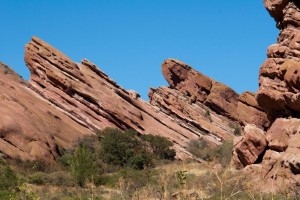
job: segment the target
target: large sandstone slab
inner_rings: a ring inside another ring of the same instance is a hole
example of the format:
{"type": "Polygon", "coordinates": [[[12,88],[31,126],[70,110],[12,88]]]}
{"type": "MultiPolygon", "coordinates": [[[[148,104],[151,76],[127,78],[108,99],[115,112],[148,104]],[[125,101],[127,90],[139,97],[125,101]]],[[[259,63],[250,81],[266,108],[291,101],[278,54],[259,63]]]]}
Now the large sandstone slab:
{"type": "Polygon", "coordinates": [[[86,127],[82,126],[59,110],[51,103],[44,100],[34,92],[29,89],[27,85],[28,83],[19,76],[3,63],[0,63],[0,88],[1,92],[0,97],[0,152],[11,158],[17,158],[30,160],[37,159],[53,160],[57,158],[59,154],[59,149],[70,148],[73,141],[74,141],[78,138],[91,133],[86,127]]]}
{"type": "MultiPolygon", "coordinates": [[[[80,63],[75,63],[68,57],[47,43],[34,36],[31,41],[25,46],[25,61],[31,73],[29,84],[30,89],[47,102],[51,102],[54,106],[83,127],[92,131],[109,127],[113,127],[123,129],[133,129],[142,134],[151,134],[160,135],[168,138],[175,143],[175,147],[179,157],[183,158],[189,156],[186,147],[190,140],[197,139],[203,136],[203,127],[214,130],[214,126],[203,126],[201,121],[197,121],[189,120],[189,111],[175,116],[161,111],[154,106],[142,100],[136,92],[132,91],[127,91],[111,79],[94,64],[85,59],[80,63]]],[[[227,139],[232,137],[231,133],[219,128],[217,134],[223,139],[227,139]]],[[[171,77],[170,80],[176,80],[174,84],[181,85],[175,77],[171,77]]],[[[180,74],[185,77],[185,71],[178,68],[180,74]]],[[[164,99],[161,101],[179,104],[177,102],[164,99]]],[[[187,104],[184,98],[181,98],[180,104],[187,104]]],[[[206,84],[203,81],[197,82],[196,80],[195,84],[206,84]]],[[[194,79],[190,79],[191,85],[194,79]]],[[[179,112],[174,109],[174,113],[179,112]]],[[[32,146],[37,146],[33,142],[32,146]]],[[[180,106],[174,105],[174,108],[180,106]]],[[[184,84],[181,88],[185,88],[184,84]]],[[[195,92],[191,90],[190,93],[195,92]]]]}
{"type": "Polygon", "coordinates": [[[258,127],[265,128],[269,127],[270,123],[266,114],[258,104],[255,98],[255,94],[250,92],[244,92],[241,96],[231,88],[204,75],[181,61],[173,59],[166,59],[162,65],[162,71],[165,78],[169,84],[170,89],[180,91],[183,96],[189,98],[191,103],[203,103],[218,114],[223,115],[233,120],[238,121],[244,125],[248,124],[248,123],[257,125],[258,127]]]}

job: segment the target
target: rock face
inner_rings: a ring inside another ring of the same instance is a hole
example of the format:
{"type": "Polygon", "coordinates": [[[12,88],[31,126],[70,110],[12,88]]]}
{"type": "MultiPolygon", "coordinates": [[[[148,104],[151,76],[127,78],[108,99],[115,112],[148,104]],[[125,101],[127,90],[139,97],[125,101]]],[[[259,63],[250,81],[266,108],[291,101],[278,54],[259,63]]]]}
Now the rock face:
{"type": "Polygon", "coordinates": [[[254,93],[249,92],[245,92],[241,95],[237,94],[233,89],[208,77],[193,69],[183,62],[173,59],[167,59],[162,65],[163,75],[169,84],[171,89],[180,91],[185,97],[190,99],[190,102],[201,104],[204,104],[219,114],[240,122],[244,125],[248,123],[257,125],[258,127],[265,128],[269,127],[269,120],[267,116],[260,106],[257,104],[254,93]]]}
{"type": "MultiPolygon", "coordinates": [[[[231,89],[226,86],[216,82],[209,78],[202,75],[183,63],[178,61],[174,61],[178,66],[163,65],[163,72],[166,76],[165,70],[179,70],[171,77],[166,77],[168,81],[174,80],[174,85],[169,88],[163,87],[156,89],[151,89],[149,93],[150,100],[150,104],[140,99],[139,94],[131,90],[128,91],[121,87],[91,62],[85,59],[80,63],[75,63],[68,57],[40,39],[33,36],[32,40],[25,46],[25,60],[26,64],[30,70],[31,75],[28,87],[45,101],[51,103],[54,107],[83,128],[91,131],[100,130],[106,127],[113,127],[123,129],[134,129],[142,134],[155,134],[167,137],[175,143],[175,148],[180,159],[191,155],[185,150],[190,140],[202,138],[214,144],[220,144],[221,141],[230,139],[234,137],[234,127],[231,125],[236,123],[220,114],[231,112],[221,104],[220,107],[225,109],[221,112],[215,112],[201,103],[208,98],[203,94],[203,98],[199,102],[202,92],[192,98],[187,93],[193,94],[198,88],[191,89],[189,85],[197,85],[209,94],[219,95],[219,100],[221,103],[223,94],[228,95],[228,102],[232,95],[236,96],[236,101],[234,105],[237,105],[239,96],[231,89]],[[195,77],[190,73],[192,70],[195,75],[195,77]],[[225,91],[216,89],[220,87],[225,91]]],[[[173,62],[173,60],[167,60],[166,62],[173,62]]],[[[216,102],[212,105],[217,104],[220,102],[216,102]]]]}
{"type": "Polygon", "coordinates": [[[268,59],[263,64],[260,69],[259,84],[260,85],[257,97],[258,104],[266,111],[272,115],[296,116],[300,109],[300,97],[299,88],[300,68],[300,45],[299,47],[300,39],[300,8],[298,0],[282,0],[270,1],[265,0],[264,2],[267,9],[271,15],[275,20],[280,31],[277,44],[271,45],[268,49],[267,53],[268,59]]]}
{"type": "Polygon", "coordinates": [[[1,91],[0,98],[0,153],[12,158],[18,158],[30,160],[35,159],[41,159],[52,160],[57,158],[60,148],[69,148],[73,142],[79,137],[84,135],[91,134],[90,130],[79,124],[69,117],[65,115],[51,103],[44,100],[39,96],[28,88],[28,83],[26,82],[6,65],[0,62],[0,87],[1,91]]]}
{"type": "Polygon", "coordinates": [[[202,138],[212,145],[218,145],[225,140],[232,139],[236,128],[248,122],[256,123],[261,127],[268,127],[266,116],[260,109],[255,100],[252,93],[245,93],[240,96],[230,88],[194,70],[189,66],[179,61],[171,59],[166,60],[162,66],[163,73],[171,87],[161,87],[157,89],[151,89],[149,93],[150,104],[140,99],[139,94],[132,90],[127,91],[111,79],[91,62],[85,59],[78,63],[73,62],[70,58],[37,37],[33,37],[31,41],[25,46],[25,62],[31,73],[30,81],[26,83],[6,66],[1,63],[2,75],[0,88],[4,91],[0,107],[3,114],[0,117],[1,153],[13,158],[32,159],[41,158],[49,160],[56,159],[59,154],[59,149],[64,149],[69,147],[80,137],[108,127],[113,127],[121,129],[134,129],[142,134],[154,134],[166,137],[173,141],[179,158],[183,158],[191,156],[186,149],[190,140],[202,138]],[[251,112],[255,118],[251,118],[243,114],[251,112]],[[254,120],[261,118],[266,121],[254,120]]]}
{"type": "Polygon", "coordinates": [[[93,131],[109,127],[124,129],[132,128],[143,134],[148,133],[164,136],[173,141],[179,156],[183,157],[188,155],[184,148],[190,139],[197,138],[201,135],[200,131],[196,129],[189,129],[187,125],[173,122],[171,118],[162,113],[157,112],[152,106],[138,98],[139,95],[131,91],[126,91],[88,60],[84,60],[80,63],[76,63],[71,60],[65,55],[38,38],[33,37],[31,42],[28,43],[25,48],[25,61],[31,73],[31,77],[29,83],[29,88],[36,92],[40,97],[56,106],[56,108],[60,110],[67,116],[85,128],[93,131]]]}
{"type": "Polygon", "coordinates": [[[267,184],[272,183],[273,187],[267,192],[274,191],[288,191],[299,186],[300,180],[300,119],[299,121],[300,102],[300,5],[299,1],[293,0],[264,0],[265,5],[270,14],[275,20],[280,31],[277,44],[271,45],[267,52],[268,58],[260,68],[259,81],[260,86],[256,96],[258,106],[267,112],[273,123],[264,135],[255,135],[252,131],[253,138],[249,139],[246,129],[244,134],[239,140],[234,148],[234,154],[232,163],[238,166],[246,166],[245,170],[252,174],[252,178],[263,180],[255,186],[260,190],[267,184]],[[242,142],[247,140],[256,145],[247,148],[250,154],[239,152],[246,152],[242,142]],[[257,161],[256,156],[258,153],[260,154],[257,161]]]}

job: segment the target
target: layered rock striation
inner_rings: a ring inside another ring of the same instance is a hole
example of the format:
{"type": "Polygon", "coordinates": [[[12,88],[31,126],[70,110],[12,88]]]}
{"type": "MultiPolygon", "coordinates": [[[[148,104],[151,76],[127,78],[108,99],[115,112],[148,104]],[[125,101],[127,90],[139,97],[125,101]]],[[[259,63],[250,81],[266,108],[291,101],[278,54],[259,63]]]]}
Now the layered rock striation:
{"type": "MultiPolygon", "coordinates": [[[[168,138],[175,143],[175,148],[180,158],[189,157],[190,155],[186,150],[189,141],[201,138],[206,140],[213,144],[217,145],[224,141],[234,137],[234,127],[231,125],[236,123],[232,119],[222,116],[223,112],[215,112],[196,99],[194,101],[186,97],[184,91],[180,89],[163,87],[156,89],[151,89],[149,93],[150,99],[150,103],[146,102],[139,98],[139,94],[131,90],[127,91],[110,78],[96,66],[85,58],[81,63],[75,63],[68,57],[47,43],[34,36],[31,41],[25,46],[25,61],[31,73],[30,81],[28,83],[28,87],[45,101],[48,102],[69,118],[82,127],[91,131],[101,130],[107,127],[113,127],[121,129],[133,129],[142,134],[154,134],[163,136],[168,138]]],[[[194,80],[193,74],[187,74],[187,77],[180,77],[185,81],[194,80]]],[[[239,97],[234,91],[227,87],[238,99],[239,97]]],[[[202,81],[203,76],[197,81],[202,81]]],[[[164,71],[165,63],[162,67],[164,71]]],[[[219,96],[220,101],[223,96],[219,96]]],[[[193,70],[194,73],[200,73],[193,70]]],[[[207,80],[212,81],[208,77],[207,80]]],[[[214,92],[218,92],[216,88],[214,92]]]]}
{"type": "Polygon", "coordinates": [[[67,149],[79,138],[110,126],[121,129],[133,129],[142,134],[154,134],[166,137],[173,141],[179,158],[191,157],[186,148],[191,140],[204,139],[212,145],[220,145],[222,141],[232,139],[235,135],[235,129],[246,123],[254,123],[258,126],[263,128],[267,127],[269,122],[264,113],[257,104],[253,93],[247,92],[239,95],[230,88],[196,71],[189,66],[179,61],[172,59],[166,60],[162,66],[163,73],[170,86],[155,89],[151,88],[149,94],[150,102],[143,101],[137,93],[131,90],[126,91],[91,62],[85,59],[78,63],[73,62],[69,57],[37,37],[32,37],[31,41],[25,46],[25,62],[31,73],[30,79],[27,83],[5,65],[1,64],[2,73],[1,82],[2,98],[0,102],[0,109],[3,114],[0,118],[0,127],[1,141],[0,151],[8,157],[26,159],[39,159],[54,160],[60,155],[60,149],[67,149]],[[245,113],[252,113],[252,118],[245,113]]]}
{"type": "Polygon", "coordinates": [[[6,65],[0,62],[0,88],[1,92],[0,97],[0,153],[4,156],[12,158],[17,158],[29,160],[38,159],[44,159],[50,161],[55,160],[59,155],[60,149],[65,148],[65,149],[70,148],[73,142],[84,135],[91,134],[90,130],[74,121],[69,117],[65,115],[51,103],[43,99],[28,88],[28,83],[19,76],[6,65]]]}
{"type": "MultiPolygon", "coordinates": [[[[162,96],[161,93],[172,93],[172,91],[179,91],[182,96],[191,104],[195,104],[201,107],[208,107],[218,114],[245,125],[249,123],[257,125],[258,127],[265,128],[269,127],[269,120],[266,114],[258,104],[255,98],[255,94],[251,92],[245,92],[240,95],[234,91],[234,90],[227,86],[210,78],[195,70],[183,62],[173,59],[166,59],[162,65],[162,71],[165,78],[170,85],[168,89],[162,87],[157,89],[153,89],[150,93],[150,101],[152,104],[163,105],[165,108],[167,94],[164,98],[155,98],[155,96],[162,96]],[[152,95],[157,91],[158,95],[152,95]]],[[[189,106],[182,105],[181,108],[183,115],[189,114],[195,116],[196,118],[202,115],[192,113],[201,113],[201,111],[194,112],[196,111],[185,110],[189,106]]],[[[177,102],[171,99],[172,103],[168,103],[172,106],[177,102]]]]}

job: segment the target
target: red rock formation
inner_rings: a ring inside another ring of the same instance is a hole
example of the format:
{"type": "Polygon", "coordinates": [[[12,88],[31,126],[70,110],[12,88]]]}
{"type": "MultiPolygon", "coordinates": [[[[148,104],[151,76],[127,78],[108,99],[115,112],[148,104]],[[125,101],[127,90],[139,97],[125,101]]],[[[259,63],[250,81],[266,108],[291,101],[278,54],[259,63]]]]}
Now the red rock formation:
{"type": "Polygon", "coordinates": [[[180,61],[172,59],[166,59],[162,65],[163,74],[169,84],[171,89],[177,90],[190,99],[189,101],[194,103],[197,102],[199,104],[203,103],[217,113],[238,121],[245,125],[249,123],[252,124],[256,124],[258,127],[265,128],[269,127],[269,121],[266,114],[265,114],[257,103],[253,93],[249,92],[244,92],[241,96],[232,89],[227,86],[212,79],[191,68],[190,66],[180,61]]]}
{"type": "Polygon", "coordinates": [[[52,160],[57,158],[59,152],[58,148],[70,148],[70,145],[79,137],[84,135],[91,134],[90,130],[82,126],[64,114],[49,102],[45,101],[27,87],[27,82],[25,81],[8,67],[2,63],[0,63],[0,88],[1,92],[0,97],[0,152],[11,158],[18,158],[31,160],[34,159],[41,159],[52,160]]]}
{"type": "MultiPolygon", "coordinates": [[[[93,131],[107,127],[114,127],[122,129],[132,128],[143,134],[150,133],[165,136],[174,142],[179,157],[189,156],[189,154],[185,149],[189,141],[193,139],[197,139],[205,135],[206,139],[218,145],[222,139],[228,139],[233,137],[233,128],[228,127],[229,120],[221,117],[215,117],[215,123],[220,122],[218,125],[213,125],[202,115],[198,117],[196,112],[192,113],[192,109],[197,105],[193,105],[182,113],[180,106],[186,107],[188,100],[177,95],[176,91],[171,91],[170,96],[160,96],[162,102],[169,106],[169,111],[177,115],[170,115],[166,112],[160,112],[161,107],[153,106],[140,99],[138,94],[133,91],[127,91],[118,85],[92,63],[85,59],[80,63],[75,63],[65,55],[38,38],[33,37],[31,42],[28,43],[25,48],[25,61],[31,73],[29,84],[30,89],[35,92],[46,101],[51,102],[53,105],[67,116],[85,128],[93,131]],[[177,99],[172,101],[171,97],[177,99]]],[[[204,107],[200,110],[204,112],[204,107]]]]}
{"type": "Polygon", "coordinates": [[[265,0],[264,2],[267,9],[275,20],[280,31],[277,44],[272,45],[269,47],[267,52],[268,58],[261,67],[259,81],[260,86],[257,95],[258,104],[266,111],[272,115],[279,114],[288,116],[294,113],[293,115],[300,111],[300,94],[299,92],[300,62],[300,9],[299,2],[295,0],[279,0],[273,1],[265,0]]]}
{"type": "Polygon", "coordinates": [[[244,166],[251,164],[254,164],[258,159],[259,157],[264,151],[267,146],[267,141],[266,141],[264,132],[260,129],[253,125],[246,125],[244,131],[245,134],[239,140],[235,141],[234,147],[236,155],[235,153],[234,155],[235,163],[238,163],[238,159],[244,166]]]}
{"type": "MultiPolygon", "coordinates": [[[[300,122],[299,118],[300,104],[300,45],[300,5],[299,1],[293,0],[265,0],[264,2],[267,9],[276,22],[280,32],[278,39],[278,43],[270,46],[267,52],[268,58],[261,67],[259,77],[259,82],[260,86],[256,98],[259,106],[264,110],[272,117],[274,122],[267,131],[265,137],[255,136],[256,144],[260,144],[266,140],[268,144],[263,146],[259,145],[254,146],[254,151],[262,152],[261,159],[257,160],[253,165],[255,159],[250,161],[248,154],[239,154],[237,157],[237,152],[243,151],[242,146],[235,145],[233,163],[237,166],[240,162],[248,166],[244,169],[253,174],[252,178],[263,180],[261,184],[257,184],[256,187],[261,190],[267,183],[272,183],[273,187],[271,191],[280,191],[289,190],[300,183],[300,122]]],[[[240,140],[247,140],[246,133],[240,140]]]]}

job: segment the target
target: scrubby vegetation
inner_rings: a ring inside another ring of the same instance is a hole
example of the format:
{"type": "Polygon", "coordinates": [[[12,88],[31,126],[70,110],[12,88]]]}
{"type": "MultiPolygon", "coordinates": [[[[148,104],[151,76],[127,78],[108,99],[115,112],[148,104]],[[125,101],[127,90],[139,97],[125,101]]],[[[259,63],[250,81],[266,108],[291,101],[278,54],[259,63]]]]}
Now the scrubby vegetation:
{"type": "Polygon", "coordinates": [[[62,156],[54,163],[44,163],[40,161],[0,160],[0,199],[24,199],[28,200],[49,199],[66,199],[145,199],[250,199],[294,199],[293,194],[288,193],[266,195],[252,191],[246,176],[229,168],[228,166],[231,158],[232,142],[225,142],[219,146],[211,149],[208,143],[202,140],[198,141],[191,141],[188,149],[195,157],[205,159],[208,163],[199,163],[192,160],[186,161],[175,160],[175,152],[172,148],[172,143],[163,137],[151,135],[140,135],[131,130],[123,131],[112,129],[105,129],[92,136],[80,139],[74,149],[61,150],[62,156]]]}
{"type": "Polygon", "coordinates": [[[231,160],[232,155],[233,143],[232,141],[224,141],[223,144],[213,148],[209,147],[208,143],[204,140],[191,140],[188,146],[188,151],[194,156],[197,158],[200,158],[208,162],[215,161],[213,162],[221,164],[224,167],[228,166],[231,160]]]}

